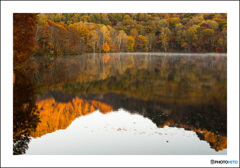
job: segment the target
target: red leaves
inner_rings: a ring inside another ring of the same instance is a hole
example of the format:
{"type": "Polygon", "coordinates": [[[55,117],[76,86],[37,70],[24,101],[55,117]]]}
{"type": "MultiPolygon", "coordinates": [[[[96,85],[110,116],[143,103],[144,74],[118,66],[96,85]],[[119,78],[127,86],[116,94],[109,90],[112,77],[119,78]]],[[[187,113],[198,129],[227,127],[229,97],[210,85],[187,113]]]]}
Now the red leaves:
{"type": "Polygon", "coordinates": [[[223,52],[223,48],[219,46],[217,47],[216,47],[215,51],[218,52],[223,52]]]}
{"type": "Polygon", "coordinates": [[[76,47],[75,43],[74,45],[73,43],[70,47],[71,49],[75,49],[76,47]]]}
{"type": "Polygon", "coordinates": [[[177,37],[175,36],[171,37],[170,36],[170,41],[176,41],[177,37]]]}
{"type": "Polygon", "coordinates": [[[34,33],[37,22],[37,14],[15,13],[13,15],[13,49],[14,65],[18,65],[23,63],[30,58],[30,55],[34,48],[35,43],[34,36],[35,35],[34,33]]]}

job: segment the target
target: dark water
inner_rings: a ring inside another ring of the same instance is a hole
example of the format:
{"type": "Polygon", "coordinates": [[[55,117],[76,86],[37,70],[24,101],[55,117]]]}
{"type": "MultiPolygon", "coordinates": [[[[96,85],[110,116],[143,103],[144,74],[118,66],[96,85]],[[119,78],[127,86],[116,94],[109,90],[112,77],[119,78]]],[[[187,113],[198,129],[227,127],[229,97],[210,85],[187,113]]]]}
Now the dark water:
{"type": "Polygon", "coordinates": [[[142,53],[123,53],[121,54],[88,54],[73,57],[58,57],[53,60],[45,58],[38,58],[28,63],[34,70],[28,71],[15,72],[14,88],[13,143],[13,154],[20,154],[227,154],[227,57],[223,55],[142,53]]]}

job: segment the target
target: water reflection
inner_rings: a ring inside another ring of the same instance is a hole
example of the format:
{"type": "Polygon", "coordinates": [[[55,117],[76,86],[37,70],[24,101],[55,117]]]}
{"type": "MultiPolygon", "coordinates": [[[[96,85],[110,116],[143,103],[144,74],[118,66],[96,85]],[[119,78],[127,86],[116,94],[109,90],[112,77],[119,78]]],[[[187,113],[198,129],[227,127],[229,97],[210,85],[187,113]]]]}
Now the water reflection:
{"type": "MultiPolygon", "coordinates": [[[[25,95],[29,98],[36,104],[33,111],[39,111],[39,115],[33,116],[37,119],[39,117],[41,121],[30,127],[30,132],[23,137],[32,137],[37,138],[48,133],[52,133],[60,129],[65,129],[77,118],[91,113],[97,110],[105,114],[119,109],[123,109],[132,114],[138,114],[151,120],[158,128],[163,129],[167,127],[177,127],[189,130],[194,131],[200,140],[204,140],[217,152],[227,148],[227,142],[226,113],[227,109],[226,102],[227,94],[226,87],[226,57],[223,55],[195,55],[171,54],[163,55],[155,53],[147,54],[133,53],[122,54],[116,53],[114,54],[89,54],[74,57],[64,58],[59,57],[52,61],[43,58],[30,62],[35,68],[30,74],[36,90],[32,95],[25,95]],[[36,98],[30,98],[32,96],[38,97],[36,98]]],[[[14,95],[14,99],[21,99],[21,93],[24,89],[19,88],[14,95]]],[[[14,126],[20,130],[24,128],[16,124],[14,119],[14,126]]],[[[21,104],[16,104],[17,100],[14,103],[14,107],[21,107],[21,104]]],[[[28,127],[24,120],[21,125],[28,127]]],[[[33,87],[25,85],[28,89],[33,87]]],[[[17,77],[15,81],[21,81],[17,77]]],[[[207,151],[203,154],[209,154],[207,151]]]]}
{"type": "Polygon", "coordinates": [[[72,99],[68,102],[58,101],[60,97],[56,98],[57,94],[52,94],[56,97],[55,98],[51,97],[50,97],[46,99],[40,100],[36,103],[38,107],[40,114],[39,116],[42,122],[38,124],[35,131],[32,131],[31,136],[35,138],[55,131],[61,129],[65,129],[70,125],[72,121],[81,116],[83,116],[91,113],[98,109],[98,110],[104,114],[113,111],[112,107],[106,104],[93,100],[88,100],[82,99],[77,97],[72,99]]]}
{"type": "Polygon", "coordinates": [[[93,154],[106,155],[123,154],[145,155],[162,154],[166,155],[173,154],[187,154],[191,155],[200,154],[226,154],[226,149],[222,150],[217,153],[212,149],[210,148],[208,143],[204,141],[199,141],[199,139],[195,132],[185,130],[182,128],[169,127],[159,128],[149,119],[137,114],[132,115],[121,109],[104,115],[98,111],[85,116],[80,117],[74,121],[72,123],[66,130],[59,130],[54,133],[43,136],[35,139],[31,142],[30,147],[26,154],[53,154],[57,155],[76,154],[82,154],[86,155],[93,154]]]}
{"type": "Polygon", "coordinates": [[[36,98],[35,89],[36,91],[36,86],[30,82],[31,80],[21,73],[15,73],[15,78],[13,90],[14,103],[13,110],[13,153],[14,155],[25,154],[26,150],[28,149],[28,145],[31,140],[30,135],[31,137],[31,132],[35,131],[36,128],[39,122],[40,122],[39,117],[39,112],[37,111],[37,107],[35,103],[36,98]]]}

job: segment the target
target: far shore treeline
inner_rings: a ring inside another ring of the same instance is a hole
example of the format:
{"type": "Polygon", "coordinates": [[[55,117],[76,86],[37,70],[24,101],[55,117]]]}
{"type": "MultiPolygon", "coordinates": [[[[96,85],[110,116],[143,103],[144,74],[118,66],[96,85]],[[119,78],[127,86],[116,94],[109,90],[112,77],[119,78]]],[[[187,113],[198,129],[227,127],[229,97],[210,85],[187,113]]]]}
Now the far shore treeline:
{"type": "Polygon", "coordinates": [[[208,53],[212,52],[227,53],[227,13],[47,13],[39,14],[31,13],[27,14],[19,13],[13,14],[13,29],[14,65],[20,64],[32,56],[44,56],[48,55],[55,56],[60,56],[75,55],[90,52],[166,52],[181,52],[208,53]]]}

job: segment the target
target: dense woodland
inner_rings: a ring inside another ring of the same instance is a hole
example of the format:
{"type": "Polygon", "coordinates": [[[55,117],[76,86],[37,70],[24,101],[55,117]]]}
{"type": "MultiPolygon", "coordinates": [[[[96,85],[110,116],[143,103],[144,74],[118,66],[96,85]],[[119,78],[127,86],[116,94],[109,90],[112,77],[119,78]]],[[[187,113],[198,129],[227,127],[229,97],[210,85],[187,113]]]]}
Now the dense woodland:
{"type": "Polygon", "coordinates": [[[227,14],[223,13],[172,13],[84,13],[46,13],[42,14],[14,14],[14,55],[15,63],[21,63],[31,56],[54,55],[62,56],[73,55],[89,52],[199,52],[203,53],[208,52],[227,52],[227,14]]]}

